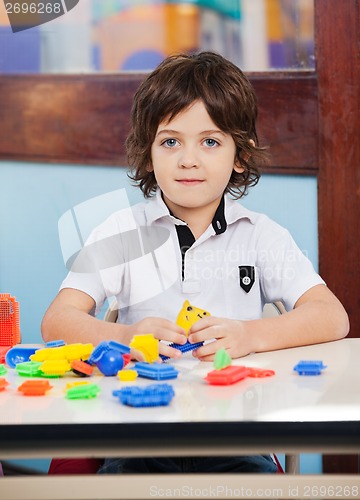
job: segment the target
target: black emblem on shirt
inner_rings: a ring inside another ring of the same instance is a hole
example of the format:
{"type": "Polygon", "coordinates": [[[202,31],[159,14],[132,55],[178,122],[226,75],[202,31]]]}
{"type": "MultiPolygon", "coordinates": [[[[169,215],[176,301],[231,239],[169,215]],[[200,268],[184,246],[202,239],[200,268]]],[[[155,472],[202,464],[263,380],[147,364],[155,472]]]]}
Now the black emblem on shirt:
{"type": "Polygon", "coordinates": [[[255,281],[255,267],[253,266],[239,266],[239,271],[240,285],[243,290],[247,293],[250,291],[255,281]]]}

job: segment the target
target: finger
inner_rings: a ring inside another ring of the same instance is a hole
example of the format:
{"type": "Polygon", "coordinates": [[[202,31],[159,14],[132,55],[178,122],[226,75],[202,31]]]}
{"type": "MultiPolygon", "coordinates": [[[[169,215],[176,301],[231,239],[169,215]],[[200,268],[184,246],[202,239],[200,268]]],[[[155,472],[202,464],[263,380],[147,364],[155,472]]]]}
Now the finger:
{"type": "Polygon", "coordinates": [[[170,347],[170,345],[162,343],[159,343],[159,354],[163,355],[170,358],[177,359],[181,357],[182,355],[181,351],[172,347],[170,347]]]}
{"type": "Polygon", "coordinates": [[[137,349],[131,348],[130,355],[131,353],[131,359],[142,362],[144,362],[146,361],[145,356],[143,352],[137,349]]]}
{"type": "Polygon", "coordinates": [[[223,342],[219,341],[213,339],[213,341],[207,343],[195,350],[193,352],[194,357],[200,359],[207,356],[215,354],[217,350],[218,350],[223,347],[223,342]]]}
{"type": "Polygon", "coordinates": [[[209,355],[196,358],[200,361],[209,362],[210,362],[214,361],[215,357],[215,354],[213,354],[209,355]]]}
{"type": "Polygon", "coordinates": [[[196,333],[201,331],[215,324],[217,324],[217,318],[213,317],[204,317],[193,324],[189,330],[189,335],[193,333],[196,333]]]}
{"type": "Polygon", "coordinates": [[[219,329],[214,326],[209,326],[197,332],[189,334],[188,341],[191,343],[203,342],[219,338],[221,338],[219,329]]]}
{"type": "Polygon", "coordinates": [[[172,322],[164,319],[163,321],[162,319],[161,327],[168,330],[178,334],[185,335],[187,335],[186,334],[185,330],[175,323],[172,322]]]}
{"type": "Polygon", "coordinates": [[[163,318],[155,317],[148,317],[135,325],[140,333],[146,333],[150,332],[154,334],[158,331],[162,330],[162,329],[171,331],[174,333],[181,334],[185,335],[186,334],[185,330],[175,323],[163,318]]]}
{"type": "Polygon", "coordinates": [[[185,333],[179,333],[163,328],[159,328],[154,334],[157,339],[166,341],[170,343],[175,343],[183,345],[187,342],[187,339],[185,333]]]}

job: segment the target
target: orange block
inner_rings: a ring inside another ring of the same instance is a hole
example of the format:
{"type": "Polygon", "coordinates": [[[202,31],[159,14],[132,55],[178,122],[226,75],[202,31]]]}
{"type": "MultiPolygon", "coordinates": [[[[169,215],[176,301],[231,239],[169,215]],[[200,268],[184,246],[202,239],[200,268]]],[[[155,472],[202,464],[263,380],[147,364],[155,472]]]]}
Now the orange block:
{"type": "Polygon", "coordinates": [[[52,388],[51,384],[46,380],[27,380],[18,387],[18,391],[22,392],[25,396],[40,396],[45,395],[46,392],[52,388]]]}
{"type": "Polygon", "coordinates": [[[9,384],[5,378],[0,378],[0,391],[6,390],[5,389],[9,384]]]}
{"type": "Polygon", "coordinates": [[[10,294],[0,293],[0,346],[13,346],[21,342],[20,325],[19,303],[16,301],[15,297],[11,297],[10,294]]]}

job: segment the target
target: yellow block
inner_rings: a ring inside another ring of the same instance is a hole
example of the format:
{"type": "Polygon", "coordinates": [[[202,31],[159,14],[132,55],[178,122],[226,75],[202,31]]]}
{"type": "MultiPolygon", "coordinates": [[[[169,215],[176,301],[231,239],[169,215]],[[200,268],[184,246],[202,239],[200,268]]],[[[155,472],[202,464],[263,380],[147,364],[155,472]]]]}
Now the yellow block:
{"type": "Polygon", "coordinates": [[[134,381],[137,377],[138,375],[136,370],[133,370],[128,369],[124,370],[120,370],[118,373],[118,377],[120,381],[134,381]]]}
{"type": "Polygon", "coordinates": [[[159,341],[154,338],[153,334],[149,333],[150,334],[139,335],[135,335],[129,346],[134,349],[141,352],[145,358],[145,362],[151,363],[157,361],[159,357],[159,341]]]}

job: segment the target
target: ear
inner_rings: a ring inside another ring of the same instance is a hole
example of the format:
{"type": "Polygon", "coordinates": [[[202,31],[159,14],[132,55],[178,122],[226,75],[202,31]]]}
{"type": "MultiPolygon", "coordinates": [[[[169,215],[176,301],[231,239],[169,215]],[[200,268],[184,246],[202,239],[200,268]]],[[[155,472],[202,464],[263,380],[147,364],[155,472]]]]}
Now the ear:
{"type": "Polygon", "coordinates": [[[146,171],[150,173],[151,172],[153,172],[153,168],[152,163],[149,163],[146,168],[146,171]]]}
{"type": "MultiPolygon", "coordinates": [[[[245,169],[244,168],[238,160],[235,161],[234,169],[237,173],[241,173],[244,172],[245,169]]],[[[252,154],[246,153],[242,155],[242,158],[246,161],[248,161],[250,159],[251,155],[252,154]]],[[[253,148],[255,146],[255,142],[251,139],[248,141],[253,148]]]]}
{"type": "Polygon", "coordinates": [[[234,164],[234,171],[238,173],[240,173],[244,172],[245,169],[237,159],[236,160],[234,164]]]}

